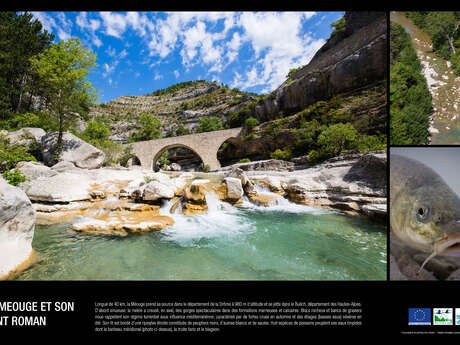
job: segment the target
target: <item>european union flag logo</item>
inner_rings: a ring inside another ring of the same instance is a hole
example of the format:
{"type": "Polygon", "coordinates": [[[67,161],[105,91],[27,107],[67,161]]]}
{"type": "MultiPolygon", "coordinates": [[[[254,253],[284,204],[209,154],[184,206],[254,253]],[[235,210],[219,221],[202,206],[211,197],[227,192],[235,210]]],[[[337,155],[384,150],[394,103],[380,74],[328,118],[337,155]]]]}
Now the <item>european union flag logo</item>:
{"type": "Polygon", "coordinates": [[[431,325],[431,308],[409,308],[409,314],[408,312],[409,321],[409,325],[431,325]]]}

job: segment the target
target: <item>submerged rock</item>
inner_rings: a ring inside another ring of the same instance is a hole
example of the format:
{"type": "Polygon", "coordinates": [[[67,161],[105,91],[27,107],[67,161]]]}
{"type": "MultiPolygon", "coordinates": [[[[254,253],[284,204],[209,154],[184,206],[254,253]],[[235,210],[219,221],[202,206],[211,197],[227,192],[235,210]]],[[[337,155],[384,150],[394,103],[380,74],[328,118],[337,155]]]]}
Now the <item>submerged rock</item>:
{"type": "Polygon", "coordinates": [[[270,207],[268,206],[273,206],[277,204],[278,197],[273,195],[266,194],[260,193],[261,194],[251,195],[249,198],[250,201],[255,204],[259,206],[270,207]]]}
{"type": "Polygon", "coordinates": [[[85,219],[72,225],[72,229],[81,232],[96,234],[112,235],[119,236],[126,236],[130,234],[161,230],[170,225],[174,225],[174,220],[167,216],[152,215],[147,212],[143,212],[139,215],[127,215],[124,217],[119,214],[113,214],[104,219],[99,219],[95,218],[85,219]]]}
{"type": "Polygon", "coordinates": [[[0,280],[5,279],[12,275],[16,272],[26,267],[31,260],[33,256],[32,242],[34,233],[36,214],[31,202],[25,193],[18,188],[10,185],[0,177],[0,280]]]}

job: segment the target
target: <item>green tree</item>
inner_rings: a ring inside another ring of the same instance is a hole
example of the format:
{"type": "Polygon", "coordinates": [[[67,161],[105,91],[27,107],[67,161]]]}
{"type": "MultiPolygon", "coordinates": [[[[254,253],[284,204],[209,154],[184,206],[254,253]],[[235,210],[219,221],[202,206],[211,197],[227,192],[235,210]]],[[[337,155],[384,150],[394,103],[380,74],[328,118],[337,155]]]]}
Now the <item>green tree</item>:
{"type": "Polygon", "coordinates": [[[340,37],[340,36],[344,34],[346,29],[346,22],[345,17],[342,17],[336,21],[330,24],[330,27],[334,29],[332,33],[331,32],[331,37],[336,36],[340,37]]]}
{"type": "Polygon", "coordinates": [[[87,126],[85,130],[82,132],[81,137],[86,141],[91,143],[95,141],[100,141],[107,140],[110,135],[110,128],[106,125],[99,121],[95,120],[91,120],[87,122],[87,126]]]}
{"type": "Polygon", "coordinates": [[[138,131],[130,136],[129,141],[132,142],[140,141],[157,139],[161,138],[161,130],[162,124],[160,120],[152,114],[143,113],[138,117],[136,126],[138,131]]]}
{"type": "Polygon", "coordinates": [[[256,119],[252,117],[250,117],[246,119],[245,123],[245,127],[250,131],[254,128],[259,125],[259,121],[256,119]]]}
{"type": "Polygon", "coordinates": [[[0,12],[0,118],[6,119],[11,111],[18,111],[22,105],[30,104],[33,95],[41,92],[35,83],[36,77],[30,69],[30,58],[42,52],[49,47],[55,37],[42,28],[41,22],[33,18],[32,14],[26,12],[21,14],[13,12],[0,12]]]}
{"type": "Polygon", "coordinates": [[[198,126],[196,130],[197,133],[207,132],[220,130],[224,129],[222,121],[219,117],[215,116],[207,116],[202,118],[201,118],[198,126]]]}
{"type": "Polygon", "coordinates": [[[31,63],[34,70],[39,76],[46,88],[46,92],[49,102],[50,109],[59,118],[59,131],[57,143],[54,154],[57,158],[62,150],[62,135],[66,124],[66,120],[71,119],[75,113],[83,113],[89,110],[89,105],[97,99],[96,92],[90,81],[86,79],[90,69],[94,67],[96,63],[96,55],[88,49],[84,47],[79,38],[71,38],[71,39],[54,44],[45,51],[31,58],[31,63]]]}
{"type": "Polygon", "coordinates": [[[358,137],[358,131],[349,123],[345,124],[339,123],[330,126],[319,135],[318,139],[318,143],[324,151],[328,153],[332,156],[338,156],[346,149],[351,149],[356,145],[356,141],[358,137]]]}
{"type": "Polygon", "coordinates": [[[190,130],[186,128],[182,125],[179,125],[175,131],[176,136],[181,136],[190,134],[190,130]]]}

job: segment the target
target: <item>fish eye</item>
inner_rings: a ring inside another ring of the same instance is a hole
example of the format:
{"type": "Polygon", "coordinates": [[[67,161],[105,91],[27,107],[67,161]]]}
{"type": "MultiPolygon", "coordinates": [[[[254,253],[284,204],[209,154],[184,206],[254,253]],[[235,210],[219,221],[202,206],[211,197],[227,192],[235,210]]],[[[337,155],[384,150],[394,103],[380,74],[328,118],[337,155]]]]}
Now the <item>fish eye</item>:
{"type": "Polygon", "coordinates": [[[424,205],[419,205],[416,209],[416,216],[419,221],[426,221],[430,216],[430,210],[428,206],[424,205]]]}

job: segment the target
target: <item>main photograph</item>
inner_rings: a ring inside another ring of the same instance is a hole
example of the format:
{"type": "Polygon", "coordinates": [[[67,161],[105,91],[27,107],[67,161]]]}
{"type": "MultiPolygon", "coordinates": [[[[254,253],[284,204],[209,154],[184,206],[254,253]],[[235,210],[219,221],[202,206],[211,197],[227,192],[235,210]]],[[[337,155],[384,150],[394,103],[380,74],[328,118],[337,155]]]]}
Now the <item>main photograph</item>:
{"type": "Polygon", "coordinates": [[[0,99],[0,279],[31,280],[387,280],[387,12],[0,12],[0,99]]]}

